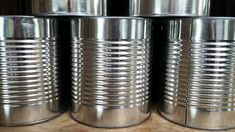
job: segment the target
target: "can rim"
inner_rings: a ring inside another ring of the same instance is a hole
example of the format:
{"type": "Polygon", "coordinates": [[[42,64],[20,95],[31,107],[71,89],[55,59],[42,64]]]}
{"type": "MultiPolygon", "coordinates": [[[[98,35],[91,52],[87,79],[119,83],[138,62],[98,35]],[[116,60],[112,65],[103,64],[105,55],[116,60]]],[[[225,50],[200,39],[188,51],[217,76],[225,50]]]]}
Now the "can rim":
{"type": "Polygon", "coordinates": [[[128,19],[133,20],[131,19],[142,20],[148,19],[150,18],[145,18],[141,17],[137,16],[139,17],[135,16],[78,16],[80,17],[76,16],[72,16],[69,18],[76,19],[74,18],[81,19],[128,19]]]}
{"type": "Polygon", "coordinates": [[[225,16],[160,16],[158,17],[148,17],[146,18],[153,19],[159,19],[163,18],[171,20],[175,20],[180,19],[185,20],[183,19],[187,20],[191,19],[192,20],[198,19],[205,20],[235,20],[235,17],[225,16]]]}
{"type": "Polygon", "coordinates": [[[194,17],[197,19],[210,19],[214,20],[218,19],[219,20],[220,19],[225,20],[226,19],[235,20],[235,17],[231,17],[219,16],[211,16],[213,17],[208,16],[204,16],[202,17],[194,17]]]}
{"type": "Polygon", "coordinates": [[[0,19],[4,19],[2,20],[6,19],[4,20],[9,19],[13,19],[11,20],[16,19],[24,19],[37,20],[39,21],[44,20],[55,20],[55,17],[42,17],[38,16],[26,15],[0,15],[0,19]]]}
{"type": "Polygon", "coordinates": [[[0,18],[36,18],[34,16],[28,15],[0,15],[0,18]]]}

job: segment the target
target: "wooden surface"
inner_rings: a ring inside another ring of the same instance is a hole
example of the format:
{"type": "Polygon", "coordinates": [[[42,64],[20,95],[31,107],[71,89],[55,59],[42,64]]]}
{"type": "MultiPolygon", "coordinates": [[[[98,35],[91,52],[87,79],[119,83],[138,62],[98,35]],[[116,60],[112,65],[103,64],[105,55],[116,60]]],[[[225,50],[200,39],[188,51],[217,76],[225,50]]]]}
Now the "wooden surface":
{"type": "MultiPolygon", "coordinates": [[[[172,123],[166,120],[161,117],[160,116],[157,111],[156,108],[154,108],[151,116],[148,120],[141,124],[137,126],[127,128],[117,129],[106,129],[94,128],[83,125],[80,124],[74,121],[69,117],[69,113],[65,113],[57,118],[53,120],[38,124],[29,126],[19,127],[0,127],[0,132],[207,132],[205,131],[199,130],[182,127],[172,123]]],[[[234,130],[230,130],[226,132],[235,132],[235,128],[234,130]]]]}

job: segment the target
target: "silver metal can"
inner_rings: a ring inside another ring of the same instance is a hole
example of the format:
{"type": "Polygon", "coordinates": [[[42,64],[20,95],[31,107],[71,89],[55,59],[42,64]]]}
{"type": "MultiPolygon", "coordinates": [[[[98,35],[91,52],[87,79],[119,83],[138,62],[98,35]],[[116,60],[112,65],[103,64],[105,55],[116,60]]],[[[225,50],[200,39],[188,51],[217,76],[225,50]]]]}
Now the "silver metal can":
{"type": "Polygon", "coordinates": [[[168,35],[167,62],[164,95],[162,104],[160,108],[160,112],[166,119],[188,127],[216,130],[227,129],[235,127],[235,116],[234,83],[235,73],[234,66],[235,62],[234,57],[235,47],[234,43],[235,39],[235,18],[206,18],[181,18],[172,20],[168,20],[169,33],[168,35]]]}
{"type": "Polygon", "coordinates": [[[72,106],[73,106],[71,114],[74,119],[79,122],[88,125],[98,127],[124,127],[139,124],[148,118],[150,114],[149,103],[149,90],[150,56],[150,21],[141,18],[123,17],[85,17],[71,20],[72,30],[73,47],[72,56],[72,95],[72,106]]]}
{"type": "Polygon", "coordinates": [[[106,4],[106,0],[31,0],[32,6],[32,14],[41,15],[58,15],[62,16],[66,15],[85,16],[102,16],[106,15],[107,6],[106,4]]]}
{"type": "Polygon", "coordinates": [[[210,0],[130,0],[130,15],[133,16],[149,16],[147,17],[156,16],[207,16],[209,15],[210,7],[210,0]]]}
{"type": "Polygon", "coordinates": [[[52,19],[39,19],[28,16],[5,16],[0,18],[0,88],[0,125],[9,126],[14,126],[31,124],[41,122],[56,117],[61,113],[60,96],[60,89],[58,88],[57,69],[56,34],[56,21],[52,19]]]}

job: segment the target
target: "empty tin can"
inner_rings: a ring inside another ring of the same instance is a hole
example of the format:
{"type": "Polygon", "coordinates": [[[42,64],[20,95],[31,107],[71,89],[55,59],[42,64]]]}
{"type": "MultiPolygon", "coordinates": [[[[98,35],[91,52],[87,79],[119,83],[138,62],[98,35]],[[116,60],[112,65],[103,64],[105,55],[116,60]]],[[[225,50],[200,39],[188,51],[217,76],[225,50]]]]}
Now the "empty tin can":
{"type": "Polygon", "coordinates": [[[130,15],[133,16],[144,16],[148,17],[159,16],[207,16],[209,15],[210,7],[210,0],[130,0],[130,15]]]}
{"type": "Polygon", "coordinates": [[[60,89],[58,88],[57,71],[56,33],[56,21],[52,19],[39,19],[27,16],[5,16],[0,18],[0,89],[0,125],[9,126],[26,125],[41,122],[56,117],[61,113],[60,98],[60,89]]]}
{"type": "Polygon", "coordinates": [[[142,122],[148,118],[150,114],[149,103],[149,94],[150,50],[150,21],[141,18],[123,17],[85,17],[83,18],[73,19],[71,23],[72,27],[73,50],[72,53],[72,95],[72,100],[73,106],[71,114],[73,118],[81,123],[97,127],[125,127],[138,124],[142,122]]]}
{"type": "MultiPolygon", "coordinates": [[[[70,15],[81,16],[101,16],[106,15],[106,9],[107,11],[106,4],[106,0],[30,0],[32,7],[30,7],[28,8],[32,9],[32,14],[41,15],[55,15],[66,16],[70,15]]],[[[27,2],[29,0],[27,0],[23,2],[27,2]]]]}
{"type": "Polygon", "coordinates": [[[160,109],[161,114],[167,119],[176,123],[189,127],[214,130],[227,129],[235,127],[235,97],[234,93],[235,89],[234,85],[235,83],[235,71],[234,67],[235,61],[235,43],[234,45],[235,37],[235,18],[206,18],[183,18],[167,20],[168,29],[167,59],[165,85],[163,100],[160,109]]]}

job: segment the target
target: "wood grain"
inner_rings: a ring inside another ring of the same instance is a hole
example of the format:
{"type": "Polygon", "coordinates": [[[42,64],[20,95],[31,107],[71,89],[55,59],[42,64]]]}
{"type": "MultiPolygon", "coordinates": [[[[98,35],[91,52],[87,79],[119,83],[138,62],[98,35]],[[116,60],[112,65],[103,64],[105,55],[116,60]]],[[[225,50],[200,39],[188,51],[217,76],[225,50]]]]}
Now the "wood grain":
{"type": "MultiPolygon", "coordinates": [[[[210,132],[208,131],[198,130],[194,129],[186,128],[172,123],[166,120],[161,117],[160,116],[157,111],[156,108],[154,108],[151,116],[148,120],[141,124],[140,125],[127,128],[117,129],[105,129],[89,127],[78,123],[71,119],[68,112],[63,114],[57,118],[46,122],[34,125],[21,127],[0,127],[0,132],[210,132]]],[[[235,132],[235,129],[233,130],[225,131],[227,132],[235,132]]]]}

